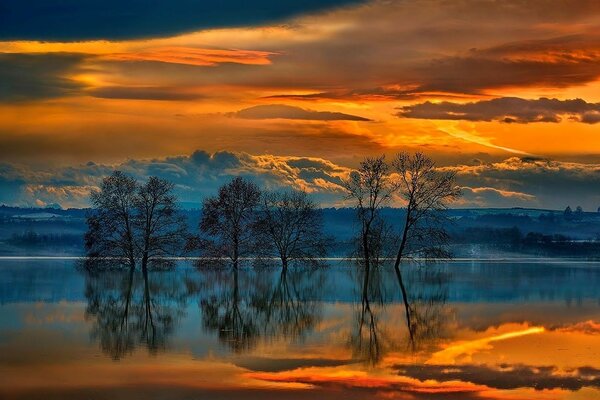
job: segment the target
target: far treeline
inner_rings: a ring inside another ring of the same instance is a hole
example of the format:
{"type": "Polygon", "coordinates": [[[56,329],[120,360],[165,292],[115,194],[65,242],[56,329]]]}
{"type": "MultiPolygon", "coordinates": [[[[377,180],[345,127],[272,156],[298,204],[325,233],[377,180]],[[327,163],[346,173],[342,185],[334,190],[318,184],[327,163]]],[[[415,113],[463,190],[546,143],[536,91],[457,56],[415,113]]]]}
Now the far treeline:
{"type": "MultiPolygon", "coordinates": [[[[178,206],[173,183],[154,176],[142,183],[120,171],[116,171],[104,179],[99,189],[91,194],[92,209],[87,219],[88,228],[84,239],[87,256],[85,266],[89,269],[127,267],[134,269],[139,266],[144,273],[150,268],[162,268],[172,266],[174,257],[195,255],[200,257],[200,265],[229,263],[235,270],[244,259],[257,262],[279,259],[283,269],[293,262],[317,266],[328,254],[334,239],[324,234],[322,211],[306,192],[294,190],[266,191],[247,179],[238,176],[222,186],[215,196],[204,199],[197,231],[190,231],[178,206]]],[[[440,171],[432,160],[421,153],[399,153],[388,163],[384,156],[364,159],[342,184],[345,190],[345,199],[354,206],[357,230],[353,255],[368,273],[369,269],[391,258],[398,273],[404,259],[449,258],[447,205],[461,196],[453,173],[440,171]],[[391,201],[401,199],[405,205],[401,219],[382,218],[382,211],[391,201]]]]}

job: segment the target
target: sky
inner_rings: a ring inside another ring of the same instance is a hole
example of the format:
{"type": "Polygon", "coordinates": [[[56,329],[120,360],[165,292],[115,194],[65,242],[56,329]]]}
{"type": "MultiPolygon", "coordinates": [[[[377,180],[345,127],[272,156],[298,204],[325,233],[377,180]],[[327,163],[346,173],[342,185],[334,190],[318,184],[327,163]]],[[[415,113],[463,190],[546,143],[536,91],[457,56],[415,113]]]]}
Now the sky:
{"type": "Polygon", "coordinates": [[[433,158],[441,169],[455,171],[464,195],[454,207],[530,207],[559,209],[578,206],[594,212],[600,205],[600,1],[596,0],[474,0],[274,1],[270,0],[203,2],[189,0],[155,1],[85,1],[4,0],[0,9],[0,205],[86,207],[89,193],[112,169],[122,169],[142,179],[153,174],[175,181],[181,201],[198,203],[233,175],[248,176],[270,189],[289,187],[307,190],[325,206],[344,206],[340,182],[365,156],[421,151],[433,158]]]}

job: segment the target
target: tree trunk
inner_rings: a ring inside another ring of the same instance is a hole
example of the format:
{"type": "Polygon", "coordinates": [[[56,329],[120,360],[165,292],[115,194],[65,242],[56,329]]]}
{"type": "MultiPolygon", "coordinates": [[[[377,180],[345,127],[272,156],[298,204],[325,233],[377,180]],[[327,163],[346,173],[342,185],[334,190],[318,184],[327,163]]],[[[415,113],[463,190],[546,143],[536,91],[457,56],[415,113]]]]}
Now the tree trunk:
{"type": "Polygon", "coordinates": [[[236,272],[238,268],[239,248],[239,240],[237,236],[234,237],[233,246],[233,256],[232,258],[234,270],[235,268],[236,272]]]}
{"type": "Polygon", "coordinates": [[[407,241],[408,234],[411,209],[410,207],[407,207],[407,213],[401,243],[399,247],[394,266],[398,274],[400,274],[400,264],[403,257],[407,241]]]}
{"type": "Polygon", "coordinates": [[[363,286],[363,298],[366,298],[368,294],[368,289],[370,269],[370,258],[368,240],[369,240],[368,235],[368,227],[363,234],[363,247],[365,267],[365,276],[363,286]]]}

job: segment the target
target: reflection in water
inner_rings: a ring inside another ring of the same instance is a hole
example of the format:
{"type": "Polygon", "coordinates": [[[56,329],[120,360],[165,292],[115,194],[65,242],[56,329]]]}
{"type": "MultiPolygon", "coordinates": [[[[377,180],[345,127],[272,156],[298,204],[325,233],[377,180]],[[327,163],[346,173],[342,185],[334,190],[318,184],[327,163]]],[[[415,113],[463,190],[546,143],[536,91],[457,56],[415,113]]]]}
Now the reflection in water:
{"type": "Polygon", "coordinates": [[[240,353],[253,347],[259,338],[277,338],[284,337],[290,340],[297,340],[312,329],[320,319],[319,296],[324,284],[325,275],[322,269],[285,268],[273,268],[264,267],[251,270],[243,270],[241,279],[239,270],[212,270],[202,271],[205,284],[202,289],[212,292],[199,300],[205,329],[218,332],[219,339],[235,352],[240,353]]]}
{"type": "MultiPolygon", "coordinates": [[[[429,342],[434,341],[444,336],[452,311],[447,305],[450,277],[449,273],[434,265],[433,265],[428,267],[419,267],[409,270],[406,279],[407,283],[405,291],[405,306],[410,343],[413,350],[417,350],[429,342]]],[[[402,289],[404,282],[402,277],[396,270],[399,285],[402,289]]]]}
{"type": "Polygon", "coordinates": [[[395,350],[401,346],[397,338],[391,339],[379,324],[379,314],[385,312],[386,305],[401,293],[408,336],[406,340],[411,351],[417,351],[425,345],[442,337],[451,312],[447,304],[450,273],[435,265],[421,266],[408,269],[407,277],[403,277],[399,270],[380,265],[367,271],[360,263],[355,271],[356,286],[361,288],[360,304],[356,312],[356,327],[350,334],[349,341],[354,357],[370,365],[377,365],[388,350],[395,350]]]}
{"type": "MultiPolygon", "coordinates": [[[[204,328],[208,330],[217,332],[220,340],[225,343],[235,352],[241,352],[252,347],[259,335],[259,329],[258,320],[254,318],[257,310],[257,304],[254,300],[255,293],[248,291],[240,295],[239,273],[237,267],[231,271],[206,271],[206,277],[212,277],[203,288],[209,290],[212,285],[213,293],[201,299],[200,304],[204,328]],[[229,272],[224,277],[223,272],[229,272]],[[221,285],[215,285],[217,281],[221,285]]],[[[249,288],[249,285],[244,285],[244,288],[249,288]]]]}
{"type": "Polygon", "coordinates": [[[102,351],[117,360],[132,352],[139,346],[144,346],[152,353],[165,349],[169,337],[173,332],[178,319],[183,316],[187,297],[185,289],[175,274],[138,272],[131,269],[127,271],[114,271],[110,273],[86,274],[85,285],[85,295],[87,299],[86,318],[93,319],[91,334],[92,338],[99,341],[102,351]]]}
{"type": "Polygon", "coordinates": [[[342,264],[324,269],[291,268],[239,268],[236,275],[232,269],[199,270],[182,263],[176,270],[140,272],[116,271],[78,275],[70,265],[13,263],[0,271],[0,399],[65,398],[92,399],[114,397],[143,398],[291,398],[374,399],[395,398],[426,399],[600,399],[600,344],[599,303],[600,268],[591,264],[441,264],[424,267],[403,265],[401,278],[406,290],[406,304],[395,269],[382,266],[372,267],[367,277],[363,269],[342,264]]]}

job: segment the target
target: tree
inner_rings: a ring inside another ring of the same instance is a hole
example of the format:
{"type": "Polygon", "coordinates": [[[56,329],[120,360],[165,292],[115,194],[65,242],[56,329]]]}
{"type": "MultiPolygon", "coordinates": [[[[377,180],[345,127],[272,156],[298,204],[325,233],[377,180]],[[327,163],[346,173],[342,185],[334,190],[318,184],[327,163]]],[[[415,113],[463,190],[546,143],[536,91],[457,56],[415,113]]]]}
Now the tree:
{"type": "Polygon", "coordinates": [[[268,255],[274,253],[281,259],[282,267],[286,269],[290,261],[298,260],[313,263],[326,254],[326,241],[323,235],[323,225],[322,216],[316,205],[308,196],[306,192],[300,191],[283,191],[281,192],[272,192],[263,194],[260,209],[260,218],[257,227],[261,237],[265,238],[264,242],[270,243],[270,246],[266,246],[268,255]]]}
{"type": "Polygon", "coordinates": [[[404,258],[417,256],[426,257],[448,257],[449,255],[445,248],[449,238],[446,228],[448,221],[444,212],[447,208],[447,204],[460,196],[460,189],[455,185],[455,172],[441,172],[437,170],[433,161],[422,153],[416,153],[412,156],[404,152],[398,154],[393,161],[393,167],[398,176],[397,190],[406,202],[405,218],[394,266],[401,289],[406,310],[407,318],[410,314],[408,298],[400,270],[400,263],[404,258]]]}
{"type": "MultiPolygon", "coordinates": [[[[373,232],[373,227],[379,217],[381,208],[389,201],[394,188],[389,177],[389,167],[385,161],[385,155],[375,158],[365,158],[360,164],[358,170],[352,172],[347,180],[342,183],[346,191],[346,199],[354,201],[361,229],[360,238],[366,274],[368,277],[371,264],[370,261],[372,254],[370,246],[373,232]]],[[[362,291],[367,291],[368,283],[365,279],[365,286],[362,291]]]]}
{"type": "Polygon", "coordinates": [[[261,192],[257,185],[241,177],[237,177],[221,187],[217,196],[208,198],[203,203],[200,230],[210,237],[205,244],[211,255],[228,257],[233,263],[234,268],[238,267],[239,258],[250,253],[255,241],[256,210],[260,202],[261,192]]]}
{"type": "Polygon", "coordinates": [[[178,210],[175,197],[173,193],[174,184],[158,177],[150,177],[146,183],[140,186],[134,199],[136,213],[134,224],[136,235],[136,241],[140,254],[142,271],[146,271],[149,262],[164,263],[169,256],[178,255],[186,235],[186,227],[185,222],[178,210]]]}
{"type": "Polygon", "coordinates": [[[397,270],[403,258],[410,257],[448,257],[449,255],[445,248],[449,238],[446,228],[449,221],[445,213],[448,203],[460,197],[460,189],[456,186],[455,172],[442,172],[436,169],[434,161],[421,153],[410,154],[403,152],[396,156],[392,164],[398,176],[397,192],[406,202],[405,214],[400,241],[396,255],[395,266],[397,270]]]}
{"type": "Polygon", "coordinates": [[[104,178],[100,190],[92,192],[91,201],[94,207],[87,220],[88,230],[85,236],[85,241],[88,257],[86,261],[88,268],[99,266],[98,261],[112,265],[125,262],[132,270],[136,267],[137,260],[141,260],[141,268],[145,272],[149,264],[167,263],[167,257],[178,255],[186,235],[185,223],[176,206],[176,199],[173,193],[173,184],[156,177],[150,177],[146,183],[141,185],[133,178],[119,171],[115,171],[111,176],[104,178]]]}
{"type": "Polygon", "coordinates": [[[90,196],[91,203],[94,209],[87,218],[88,230],[84,239],[87,252],[90,259],[111,258],[115,260],[125,260],[131,269],[135,267],[136,250],[134,242],[133,223],[135,210],[134,202],[137,192],[137,184],[136,180],[120,171],[116,171],[111,175],[104,178],[99,190],[93,191],[90,196]]]}

